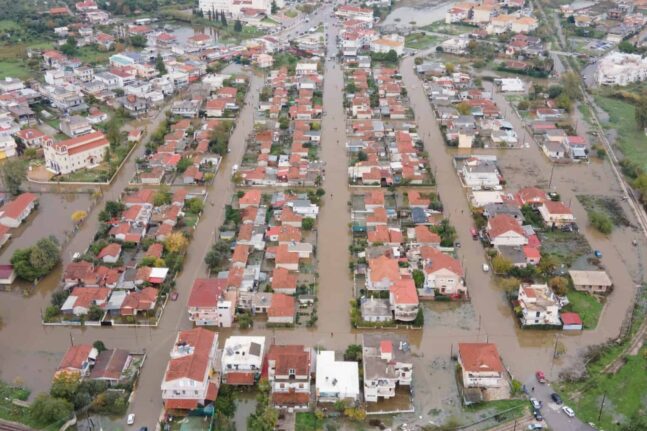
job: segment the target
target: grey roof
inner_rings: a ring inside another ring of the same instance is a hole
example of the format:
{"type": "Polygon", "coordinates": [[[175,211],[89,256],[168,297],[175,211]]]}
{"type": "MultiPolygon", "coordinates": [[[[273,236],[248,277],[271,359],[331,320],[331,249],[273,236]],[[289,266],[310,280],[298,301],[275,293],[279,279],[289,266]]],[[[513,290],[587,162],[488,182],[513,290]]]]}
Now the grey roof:
{"type": "Polygon", "coordinates": [[[260,357],[261,353],[261,345],[257,343],[253,342],[251,344],[250,342],[249,354],[252,355],[260,357]]]}

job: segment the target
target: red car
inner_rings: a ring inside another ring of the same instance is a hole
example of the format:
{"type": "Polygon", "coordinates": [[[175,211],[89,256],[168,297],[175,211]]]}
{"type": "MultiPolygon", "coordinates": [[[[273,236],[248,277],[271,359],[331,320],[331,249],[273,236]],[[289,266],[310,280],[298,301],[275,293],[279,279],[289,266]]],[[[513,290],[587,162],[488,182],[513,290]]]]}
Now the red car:
{"type": "Polygon", "coordinates": [[[172,292],[170,298],[172,301],[176,301],[177,300],[179,295],[178,292],[172,292]]]}
{"type": "Polygon", "coordinates": [[[536,379],[539,383],[543,384],[547,382],[546,381],[544,373],[541,371],[537,371],[536,374],[536,379]]]}

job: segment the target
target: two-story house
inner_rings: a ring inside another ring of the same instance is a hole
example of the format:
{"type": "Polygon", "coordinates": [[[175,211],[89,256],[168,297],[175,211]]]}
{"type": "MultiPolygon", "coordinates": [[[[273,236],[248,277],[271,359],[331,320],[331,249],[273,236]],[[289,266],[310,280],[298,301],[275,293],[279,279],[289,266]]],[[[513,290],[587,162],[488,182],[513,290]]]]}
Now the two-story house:
{"type": "Polygon", "coordinates": [[[179,332],[170,354],[171,359],[169,360],[161,387],[164,406],[166,410],[190,411],[214,401],[217,397],[219,380],[218,372],[216,368],[218,341],[218,334],[203,328],[196,328],[179,332]]]}
{"type": "Polygon", "coordinates": [[[518,302],[520,309],[520,317],[522,326],[547,325],[561,326],[559,315],[560,304],[557,298],[550,288],[545,284],[533,284],[531,285],[523,284],[519,286],[518,297],[518,302]]]}
{"type": "Polygon", "coordinates": [[[388,399],[395,397],[397,387],[401,385],[410,386],[412,381],[413,369],[413,363],[408,343],[405,337],[393,334],[364,334],[362,343],[363,355],[364,398],[366,402],[378,402],[379,398],[388,399]]]}
{"type": "Polygon", "coordinates": [[[265,337],[261,336],[230,336],[226,341],[224,347],[221,360],[222,368],[222,381],[227,384],[234,385],[253,385],[258,379],[261,373],[265,351],[265,337]]]}
{"type": "Polygon", "coordinates": [[[266,357],[267,365],[267,377],[271,387],[271,401],[275,408],[307,410],[310,402],[311,383],[311,375],[313,371],[313,352],[311,348],[300,345],[272,345],[269,349],[266,357]]]}
{"type": "Polygon", "coordinates": [[[471,402],[490,401],[501,399],[509,398],[509,384],[506,376],[506,372],[501,360],[495,344],[487,343],[458,343],[458,361],[460,368],[464,397],[467,401],[468,397],[471,402]]]}
{"type": "Polygon", "coordinates": [[[234,292],[226,292],[227,279],[213,278],[211,279],[195,279],[187,305],[188,308],[189,320],[200,326],[231,327],[235,313],[235,298],[232,302],[232,296],[236,297],[234,292]]]}

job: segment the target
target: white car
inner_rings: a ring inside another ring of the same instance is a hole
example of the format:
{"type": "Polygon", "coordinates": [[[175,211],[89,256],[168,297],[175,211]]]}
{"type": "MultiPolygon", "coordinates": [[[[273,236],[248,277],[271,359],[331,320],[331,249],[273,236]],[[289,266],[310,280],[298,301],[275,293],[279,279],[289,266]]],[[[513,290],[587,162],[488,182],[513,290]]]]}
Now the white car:
{"type": "Polygon", "coordinates": [[[484,272],[489,272],[490,269],[488,264],[487,263],[483,263],[482,268],[484,272]]]}
{"type": "Polygon", "coordinates": [[[536,398],[530,398],[530,402],[533,408],[534,409],[538,410],[541,409],[542,405],[536,398]]]}
{"type": "Polygon", "coordinates": [[[571,408],[567,406],[563,406],[562,409],[565,414],[570,417],[575,417],[575,413],[572,408],[571,408]]]}
{"type": "Polygon", "coordinates": [[[136,414],[132,413],[128,415],[127,420],[127,424],[129,425],[133,425],[135,421],[135,415],[136,414]]]}

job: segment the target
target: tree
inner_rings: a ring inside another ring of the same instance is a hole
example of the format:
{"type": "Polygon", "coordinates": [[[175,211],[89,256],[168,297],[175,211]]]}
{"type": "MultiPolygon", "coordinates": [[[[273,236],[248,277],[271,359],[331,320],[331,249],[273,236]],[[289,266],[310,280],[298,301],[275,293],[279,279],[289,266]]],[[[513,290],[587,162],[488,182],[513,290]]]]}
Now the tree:
{"type": "Polygon", "coordinates": [[[182,157],[178,162],[176,168],[176,169],[178,173],[182,173],[186,171],[189,167],[193,165],[193,160],[189,157],[182,157]]]}
{"type": "Polygon", "coordinates": [[[562,93],[563,89],[561,86],[557,85],[551,85],[548,89],[548,94],[549,98],[554,99],[556,98],[562,93]]]}
{"type": "Polygon", "coordinates": [[[274,15],[277,13],[279,9],[277,4],[275,0],[272,0],[271,5],[271,14],[274,15]]]}
{"type": "Polygon", "coordinates": [[[32,282],[46,275],[57,265],[60,260],[60,253],[58,241],[55,237],[51,236],[40,240],[34,246],[23,249],[18,249],[12,254],[11,262],[18,277],[24,280],[32,282]]]}
{"type": "Polygon", "coordinates": [[[102,308],[96,304],[92,304],[90,307],[86,316],[88,320],[93,321],[97,321],[101,320],[104,314],[104,312],[102,308]]]}
{"type": "Polygon", "coordinates": [[[186,202],[186,208],[189,213],[196,215],[200,213],[203,210],[204,204],[202,200],[198,198],[192,198],[186,202]]]}
{"type": "Polygon", "coordinates": [[[360,408],[356,408],[350,407],[351,408],[346,408],[344,411],[344,416],[351,420],[351,421],[360,422],[364,421],[366,418],[367,414],[365,410],[360,408]]]}
{"type": "Polygon", "coordinates": [[[157,54],[155,65],[157,71],[158,71],[160,75],[164,75],[167,74],[167,71],[162,57],[160,53],[157,54]]]}
{"type": "Polygon", "coordinates": [[[30,416],[38,423],[44,425],[52,424],[63,421],[70,417],[73,410],[73,405],[69,401],[59,398],[55,398],[50,396],[45,393],[40,393],[30,407],[30,416]]]}
{"type": "Polygon", "coordinates": [[[570,96],[565,92],[559,95],[556,99],[556,103],[557,107],[563,109],[568,112],[571,112],[572,108],[572,100],[570,96]]]}
{"type": "Polygon", "coordinates": [[[302,219],[302,228],[307,231],[311,231],[314,226],[315,220],[312,218],[310,217],[306,217],[302,219]]]}
{"type": "Polygon", "coordinates": [[[93,344],[93,346],[99,353],[103,351],[107,350],[107,349],[104,343],[100,340],[96,340],[93,344]]]}
{"type": "Polygon", "coordinates": [[[635,106],[635,119],[638,130],[644,130],[647,126],[647,94],[641,94],[635,106]]]}
{"type": "Polygon", "coordinates": [[[353,94],[357,92],[357,88],[354,82],[350,82],[346,85],[345,90],[345,92],[351,94],[353,94]]]}
{"type": "Polygon", "coordinates": [[[563,88],[564,93],[568,95],[571,100],[580,100],[582,96],[580,89],[580,79],[578,75],[574,72],[567,72],[562,74],[561,79],[561,84],[563,88]]]}
{"type": "Polygon", "coordinates": [[[281,130],[287,130],[289,127],[289,118],[286,116],[281,116],[279,120],[279,126],[281,130]]]}
{"type": "Polygon", "coordinates": [[[189,243],[187,239],[182,232],[174,232],[169,235],[166,239],[164,245],[166,250],[170,253],[180,253],[184,252],[187,248],[189,243]]]}
{"type": "Polygon", "coordinates": [[[548,284],[555,294],[562,296],[566,294],[568,289],[568,280],[564,277],[556,276],[551,278],[548,282],[548,284]]]}
{"type": "Polygon", "coordinates": [[[637,50],[635,46],[629,41],[627,40],[623,40],[623,41],[619,43],[618,48],[621,52],[631,54],[636,52],[637,50]]]}
{"type": "Polygon", "coordinates": [[[157,192],[153,196],[153,202],[154,206],[161,206],[170,204],[172,199],[172,194],[169,187],[166,185],[161,185],[157,192]]]}
{"type": "Polygon", "coordinates": [[[353,344],[349,345],[344,353],[344,360],[346,361],[350,361],[361,362],[362,358],[362,346],[357,344],[353,344]]]}
{"type": "Polygon", "coordinates": [[[525,111],[529,109],[529,102],[526,100],[522,100],[518,102],[517,107],[518,110],[525,111]]]}
{"type": "Polygon", "coordinates": [[[554,272],[560,264],[559,259],[555,256],[551,254],[545,254],[541,256],[540,261],[538,265],[538,270],[545,275],[550,275],[554,273],[554,272]]]}
{"type": "Polygon", "coordinates": [[[418,269],[415,269],[412,274],[412,275],[416,288],[419,289],[423,287],[425,279],[425,275],[424,272],[418,269]]]}
{"type": "Polygon", "coordinates": [[[20,188],[23,182],[27,177],[27,164],[23,161],[19,159],[10,159],[5,161],[1,168],[1,170],[3,183],[7,191],[11,194],[15,196],[20,193],[20,188]]]}
{"type": "Polygon", "coordinates": [[[240,314],[238,318],[240,329],[248,329],[252,327],[253,325],[253,319],[250,313],[249,312],[245,312],[245,313],[240,314]]]}
{"type": "Polygon", "coordinates": [[[74,373],[68,373],[64,372],[58,374],[53,381],[50,390],[50,394],[52,397],[59,398],[72,402],[80,384],[80,378],[78,374],[74,373]]]}
{"type": "Polygon", "coordinates": [[[451,75],[452,74],[455,72],[455,65],[452,63],[446,63],[445,66],[446,73],[451,75]]]}
{"type": "Polygon", "coordinates": [[[65,44],[61,45],[60,49],[62,53],[68,56],[73,56],[77,54],[78,50],[78,45],[76,40],[73,36],[69,36],[66,41],[65,44]]]}
{"type": "Polygon", "coordinates": [[[386,53],[385,61],[389,62],[390,63],[397,63],[398,61],[398,56],[396,51],[394,50],[389,50],[387,54],[386,53]]]}
{"type": "Polygon", "coordinates": [[[589,220],[592,226],[597,230],[602,233],[606,235],[610,234],[613,230],[613,222],[610,217],[606,214],[598,211],[591,211],[589,214],[589,220]]]}
{"type": "Polygon", "coordinates": [[[228,243],[224,241],[217,241],[205,256],[205,262],[210,269],[214,270],[224,265],[229,257],[230,247],[228,243]]]}
{"type": "Polygon", "coordinates": [[[633,187],[637,190],[640,195],[640,199],[643,204],[647,204],[647,173],[641,173],[633,182],[633,187]]]}
{"type": "Polygon", "coordinates": [[[622,425],[619,429],[619,431],[644,431],[647,427],[647,417],[640,415],[635,415],[627,422],[622,425]]]}
{"type": "Polygon", "coordinates": [[[461,115],[470,115],[472,111],[472,109],[469,103],[465,101],[464,101],[455,106],[457,107],[456,108],[461,115]]]}
{"type": "Polygon", "coordinates": [[[71,216],[71,220],[75,223],[79,223],[84,220],[87,216],[87,212],[83,210],[78,210],[73,212],[71,216]]]}
{"type": "Polygon", "coordinates": [[[147,41],[146,37],[138,34],[136,35],[131,36],[129,40],[131,45],[136,48],[142,48],[146,47],[147,41]]]}
{"type": "Polygon", "coordinates": [[[220,14],[220,20],[223,27],[225,27],[227,26],[227,22],[224,11],[221,11],[220,14]]]}
{"type": "Polygon", "coordinates": [[[502,255],[496,255],[492,260],[492,268],[495,274],[504,274],[512,269],[512,263],[502,255]]]}

